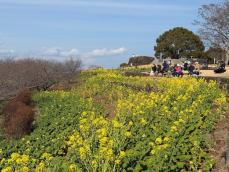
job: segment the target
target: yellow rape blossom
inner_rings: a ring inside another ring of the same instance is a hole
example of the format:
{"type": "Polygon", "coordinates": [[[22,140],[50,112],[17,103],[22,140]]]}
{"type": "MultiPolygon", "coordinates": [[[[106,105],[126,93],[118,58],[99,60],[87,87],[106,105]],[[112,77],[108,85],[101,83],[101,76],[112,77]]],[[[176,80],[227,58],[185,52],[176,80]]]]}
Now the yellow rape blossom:
{"type": "Polygon", "coordinates": [[[112,159],[113,157],[113,150],[112,149],[108,149],[106,153],[107,159],[112,159]]]}
{"type": "Polygon", "coordinates": [[[12,167],[7,167],[5,168],[4,168],[0,171],[3,172],[13,172],[13,171],[12,167]]]}
{"type": "Polygon", "coordinates": [[[7,159],[3,158],[2,159],[0,163],[2,165],[6,160],[7,159]]]}
{"type": "Polygon", "coordinates": [[[177,131],[177,127],[176,126],[172,126],[171,129],[171,131],[177,131]]]}
{"type": "Polygon", "coordinates": [[[128,138],[129,138],[133,135],[132,134],[130,131],[126,131],[128,132],[125,132],[125,136],[128,138]]]}
{"type": "Polygon", "coordinates": [[[102,129],[99,129],[95,132],[100,136],[98,137],[103,137],[107,135],[107,129],[105,128],[100,128],[102,129]]]}
{"type": "Polygon", "coordinates": [[[133,122],[131,120],[128,124],[129,126],[133,126],[133,122]]]}
{"type": "Polygon", "coordinates": [[[153,142],[149,142],[149,143],[150,146],[154,146],[154,143],[153,142]]]}
{"type": "Polygon", "coordinates": [[[157,144],[161,144],[162,143],[162,139],[163,138],[160,137],[156,138],[155,144],[156,143],[157,144]]]}
{"type": "Polygon", "coordinates": [[[151,150],[151,154],[154,155],[155,155],[156,151],[157,150],[152,149],[154,150],[151,150]]]}
{"type": "Polygon", "coordinates": [[[96,168],[97,164],[96,160],[92,160],[92,162],[91,163],[93,168],[96,168]]]}
{"type": "Polygon", "coordinates": [[[86,157],[87,152],[89,148],[86,146],[82,147],[79,148],[80,158],[83,159],[86,157]]]}
{"type": "Polygon", "coordinates": [[[29,172],[29,168],[26,166],[25,166],[21,168],[20,171],[21,172],[29,172]]]}
{"type": "Polygon", "coordinates": [[[123,126],[116,120],[114,120],[112,121],[114,128],[119,128],[123,126]]]}
{"type": "Polygon", "coordinates": [[[22,163],[28,163],[29,159],[29,156],[27,155],[22,155],[21,158],[22,163]]]}
{"type": "Polygon", "coordinates": [[[140,122],[142,125],[146,125],[147,123],[147,121],[143,118],[141,118],[140,122]]]}
{"type": "Polygon", "coordinates": [[[46,152],[42,154],[42,158],[46,159],[47,160],[51,160],[53,158],[52,155],[46,152]]]}
{"type": "Polygon", "coordinates": [[[37,165],[39,166],[36,166],[35,172],[42,172],[45,167],[45,164],[42,162],[41,162],[37,165]]]}
{"type": "Polygon", "coordinates": [[[100,142],[100,144],[105,145],[108,141],[108,137],[103,137],[99,140],[100,142]]]}
{"type": "Polygon", "coordinates": [[[121,161],[122,160],[119,159],[115,160],[115,164],[119,165],[121,161]]]}
{"type": "Polygon", "coordinates": [[[69,169],[73,171],[77,169],[77,168],[76,164],[71,164],[69,167],[69,169]]]}
{"type": "Polygon", "coordinates": [[[120,151],[120,158],[124,158],[126,155],[125,151],[120,151]]]}
{"type": "Polygon", "coordinates": [[[17,160],[20,156],[20,154],[16,153],[12,153],[11,156],[12,161],[13,160],[17,160]]]}
{"type": "Polygon", "coordinates": [[[170,141],[170,138],[168,137],[164,137],[163,141],[164,140],[166,142],[170,141]]]}
{"type": "Polygon", "coordinates": [[[83,112],[82,113],[83,116],[87,115],[87,112],[85,111],[83,112]]]}

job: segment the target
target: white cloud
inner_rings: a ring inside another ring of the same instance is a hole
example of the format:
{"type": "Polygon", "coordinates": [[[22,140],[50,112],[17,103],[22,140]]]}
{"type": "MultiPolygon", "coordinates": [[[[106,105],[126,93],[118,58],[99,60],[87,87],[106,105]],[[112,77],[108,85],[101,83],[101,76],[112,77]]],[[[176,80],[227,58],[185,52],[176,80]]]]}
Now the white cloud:
{"type": "Polygon", "coordinates": [[[60,57],[68,57],[73,56],[78,57],[84,59],[89,59],[99,57],[105,57],[114,56],[122,54],[128,50],[124,47],[122,47],[114,49],[100,48],[102,49],[95,49],[91,51],[83,53],[80,53],[78,49],[74,48],[70,49],[64,49],[55,47],[51,47],[49,48],[43,48],[41,54],[42,56],[53,57],[59,58],[60,57]]]}
{"type": "Polygon", "coordinates": [[[79,51],[76,49],[75,48],[66,50],[64,49],[59,48],[55,47],[50,47],[52,48],[43,48],[42,53],[43,56],[51,56],[62,57],[66,57],[75,56],[79,55],[79,51]]]}
{"type": "Polygon", "coordinates": [[[6,49],[0,48],[0,57],[9,57],[14,55],[15,51],[11,49],[6,49]]]}
{"type": "Polygon", "coordinates": [[[63,56],[75,56],[79,55],[79,50],[74,48],[66,51],[61,52],[63,56]]]}
{"type": "Polygon", "coordinates": [[[97,49],[93,50],[90,52],[84,54],[81,56],[88,58],[100,57],[109,56],[113,56],[122,54],[128,50],[124,47],[119,47],[121,48],[113,49],[107,49],[105,48],[101,49],[97,49]]]}

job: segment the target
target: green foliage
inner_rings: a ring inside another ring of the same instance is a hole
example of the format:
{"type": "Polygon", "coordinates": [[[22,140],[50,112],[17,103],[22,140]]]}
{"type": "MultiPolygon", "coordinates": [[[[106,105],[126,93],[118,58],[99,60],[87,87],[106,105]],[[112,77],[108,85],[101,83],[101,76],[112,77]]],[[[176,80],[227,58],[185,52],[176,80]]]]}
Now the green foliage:
{"type": "Polygon", "coordinates": [[[163,55],[163,57],[170,57],[176,59],[183,57],[189,58],[191,57],[195,58],[199,58],[203,56],[204,48],[205,50],[203,43],[198,36],[193,33],[193,32],[181,27],[177,27],[165,32],[161,35],[159,37],[156,41],[157,45],[154,48],[156,57],[159,57],[161,52],[163,55]]]}

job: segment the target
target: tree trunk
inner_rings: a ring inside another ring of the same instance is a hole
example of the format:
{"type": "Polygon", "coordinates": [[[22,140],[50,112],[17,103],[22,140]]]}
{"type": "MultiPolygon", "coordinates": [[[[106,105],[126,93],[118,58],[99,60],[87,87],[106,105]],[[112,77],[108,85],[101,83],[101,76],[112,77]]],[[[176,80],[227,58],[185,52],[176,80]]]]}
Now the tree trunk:
{"type": "Polygon", "coordinates": [[[228,65],[229,63],[229,51],[228,49],[226,53],[225,64],[228,65]]]}
{"type": "Polygon", "coordinates": [[[225,64],[228,65],[229,63],[229,40],[228,42],[226,52],[225,64]]]}

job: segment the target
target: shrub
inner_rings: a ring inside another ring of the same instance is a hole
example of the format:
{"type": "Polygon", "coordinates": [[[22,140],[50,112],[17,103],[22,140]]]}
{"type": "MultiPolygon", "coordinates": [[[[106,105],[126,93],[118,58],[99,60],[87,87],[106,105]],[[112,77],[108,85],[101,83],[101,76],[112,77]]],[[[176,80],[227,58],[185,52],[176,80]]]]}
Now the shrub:
{"type": "Polygon", "coordinates": [[[26,134],[28,134],[31,132],[32,128],[32,123],[34,120],[34,112],[31,106],[31,92],[27,90],[26,91],[22,91],[19,95],[8,103],[3,110],[4,118],[3,124],[4,130],[6,137],[11,138],[11,137],[18,138],[26,134]]]}
{"type": "Polygon", "coordinates": [[[30,105],[31,103],[31,98],[32,94],[31,91],[27,90],[22,91],[15,99],[14,98],[12,102],[19,102],[23,103],[27,105],[30,105]]]}
{"type": "Polygon", "coordinates": [[[131,64],[134,66],[142,65],[146,65],[152,63],[154,59],[153,57],[143,56],[138,56],[136,57],[131,57],[129,60],[128,65],[132,65],[131,64]]]}
{"type": "Polygon", "coordinates": [[[120,63],[120,68],[124,68],[130,66],[126,63],[122,63],[121,65],[120,63]]]}

